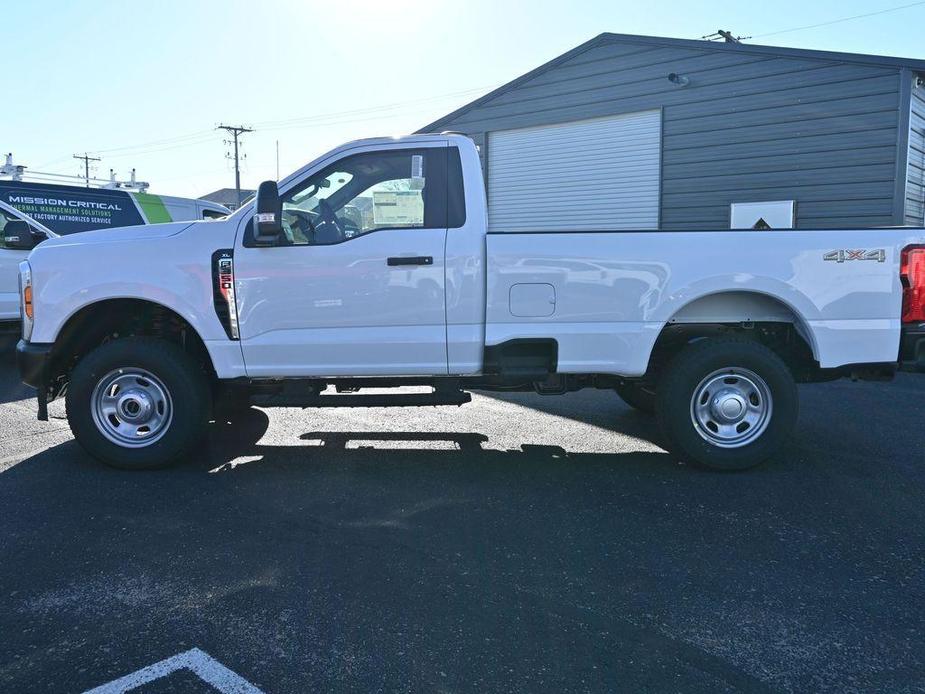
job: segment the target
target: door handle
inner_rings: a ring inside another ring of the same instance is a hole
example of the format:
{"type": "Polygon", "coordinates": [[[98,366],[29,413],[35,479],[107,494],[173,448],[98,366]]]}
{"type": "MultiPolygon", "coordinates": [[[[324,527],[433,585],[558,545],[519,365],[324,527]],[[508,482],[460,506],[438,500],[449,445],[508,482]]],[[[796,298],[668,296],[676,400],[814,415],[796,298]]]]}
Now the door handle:
{"type": "Polygon", "coordinates": [[[433,265],[433,256],[401,256],[399,257],[387,257],[387,265],[390,266],[429,265],[433,265]]]}

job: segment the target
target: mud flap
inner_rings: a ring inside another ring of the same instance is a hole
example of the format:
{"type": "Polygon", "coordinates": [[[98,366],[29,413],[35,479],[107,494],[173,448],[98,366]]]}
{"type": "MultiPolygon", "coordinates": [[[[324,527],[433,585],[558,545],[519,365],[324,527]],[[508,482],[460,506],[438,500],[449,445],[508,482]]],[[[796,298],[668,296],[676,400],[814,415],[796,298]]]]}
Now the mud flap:
{"type": "Polygon", "coordinates": [[[40,387],[37,392],[37,398],[38,406],[37,419],[40,421],[48,421],[48,410],[47,406],[48,402],[47,393],[47,387],[40,387]]]}

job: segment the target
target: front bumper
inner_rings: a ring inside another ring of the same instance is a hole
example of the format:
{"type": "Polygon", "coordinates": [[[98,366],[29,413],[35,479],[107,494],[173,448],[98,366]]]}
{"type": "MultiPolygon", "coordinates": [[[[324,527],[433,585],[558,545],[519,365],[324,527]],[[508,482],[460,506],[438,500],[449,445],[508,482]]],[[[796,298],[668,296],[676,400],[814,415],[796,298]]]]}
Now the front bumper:
{"type": "Polygon", "coordinates": [[[52,346],[51,344],[33,343],[20,339],[16,348],[16,359],[21,378],[24,383],[38,389],[45,385],[46,377],[46,369],[52,346]]]}
{"type": "Polygon", "coordinates": [[[48,384],[48,366],[52,348],[52,344],[32,343],[21,339],[17,344],[16,351],[16,360],[21,379],[26,384],[37,389],[38,405],[38,418],[43,421],[47,420],[48,384]]]}
{"type": "Polygon", "coordinates": [[[914,324],[903,328],[901,336],[900,351],[900,362],[903,370],[925,373],[925,323],[914,324]]]}

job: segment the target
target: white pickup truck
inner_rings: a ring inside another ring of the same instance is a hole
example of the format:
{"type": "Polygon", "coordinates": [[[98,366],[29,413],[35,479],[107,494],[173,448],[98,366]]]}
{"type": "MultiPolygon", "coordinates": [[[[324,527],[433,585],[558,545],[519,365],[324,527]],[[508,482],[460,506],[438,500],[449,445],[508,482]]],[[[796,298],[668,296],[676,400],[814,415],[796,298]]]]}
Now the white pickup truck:
{"type": "Polygon", "coordinates": [[[471,399],[467,390],[532,390],[551,396],[588,387],[615,390],[632,406],[658,415],[667,448],[681,458],[717,469],[741,469],[763,461],[787,443],[797,420],[797,383],[843,377],[889,379],[897,368],[925,369],[925,229],[753,232],[491,232],[478,149],[464,136],[444,134],[357,141],[332,151],[280,182],[262,183],[256,201],[216,222],[168,224],[93,232],[44,241],[21,266],[24,335],[17,353],[23,381],[38,388],[39,418],[46,417],[46,401],[64,394],[71,431],[88,452],[111,465],[140,469],[172,463],[192,449],[217,405],[337,406],[460,405],[471,399]],[[363,394],[362,390],[410,386],[431,386],[432,393],[363,394]]]}

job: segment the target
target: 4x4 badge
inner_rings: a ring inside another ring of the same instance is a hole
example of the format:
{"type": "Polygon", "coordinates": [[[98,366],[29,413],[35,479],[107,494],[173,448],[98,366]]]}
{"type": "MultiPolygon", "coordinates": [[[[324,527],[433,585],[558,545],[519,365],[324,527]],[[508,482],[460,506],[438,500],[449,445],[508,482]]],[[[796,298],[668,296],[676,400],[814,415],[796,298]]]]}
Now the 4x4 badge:
{"type": "Polygon", "coordinates": [[[861,249],[844,249],[842,250],[835,250],[825,253],[823,257],[824,261],[833,261],[839,263],[843,263],[847,261],[874,261],[882,263],[886,261],[886,253],[885,249],[877,249],[873,250],[861,249]]]}

